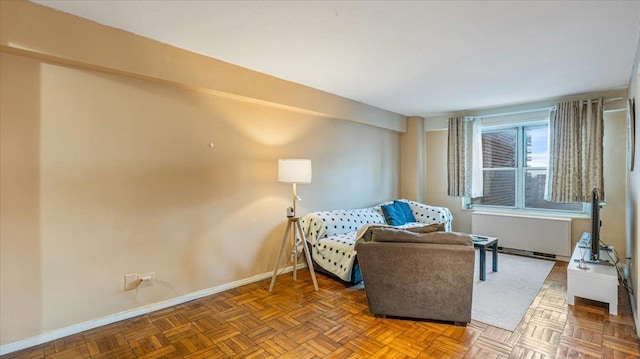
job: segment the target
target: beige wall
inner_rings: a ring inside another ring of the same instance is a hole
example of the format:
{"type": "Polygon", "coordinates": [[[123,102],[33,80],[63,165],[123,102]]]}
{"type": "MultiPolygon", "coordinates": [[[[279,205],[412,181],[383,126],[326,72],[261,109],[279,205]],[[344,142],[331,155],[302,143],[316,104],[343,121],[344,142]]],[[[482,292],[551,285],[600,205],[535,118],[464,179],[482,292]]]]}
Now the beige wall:
{"type": "MultiPolygon", "coordinates": [[[[605,112],[604,162],[605,180],[606,206],[601,212],[603,225],[601,235],[603,242],[614,245],[622,259],[626,255],[625,236],[625,199],[626,193],[624,176],[625,170],[626,116],[624,111],[605,112]]],[[[447,170],[446,166],[447,140],[447,130],[427,131],[427,170],[428,176],[426,184],[426,202],[433,205],[450,207],[454,218],[453,229],[457,231],[470,232],[471,228],[471,210],[462,210],[460,198],[447,197],[447,170]]],[[[579,239],[582,233],[590,230],[590,219],[572,219],[572,240],[574,245],[579,239]]]]}
{"type": "MultiPolygon", "coordinates": [[[[625,235],[626,219],[625,213],[626,185],[625,175],[627,166],[626,157],[626,148],[627,130],[626,111],[609,112],[604,114],[604,165],[606,204],[601,211],[602,226],[601,231],[601,238],[605,243],[614,245],[622,261],[627,255],[625,235]]],[[[588,227],[585,231],[589,231],[588,227]]],[[[574,236],[574,244],[576,239],[574,236]]]]}
{"type": "Polygon", "coordinates": [[[640,287],[640,212],[638,209],[640,192],[640,41],[636,50],[635,63],[631,73],[629,91],[629,98],[635,98],[635,164],[633,172],[627,171],[626,175],[627,181],[627,192],[626,201],[627,219],[626,234],[627,246],[631,259],[629,267],[629,273],[632,289],[635,294],[635,310],[634,317],[638,334],[640,336],[640,297],[639,293],[640,287]]]}
{"type": "Polygon", "coordinates": [[[35,56],[50,61],[97,70],[203,90],[216,95],[298,111],[319,116],[343,119],[401,131],[407,130],[404,116],[291,82],[286,81],[222,61],[185,51],[120,30],[100,25],[94,22],[21,0],[2,0],[0,4],[0,48],[4,51],[35,56]]]}
{"type": "MultiPolygon", "coordinates": [[[[114,71],[103,63],[96,65],[91,57],[67,61],[69,55],[84,53],[86,49],[77,47],[72,33],[55,39],[57,48],[45,54],[39,47],[40,35],[19,24],[7,27],[8,12],[21,10],[18,19],[35,12],[40,23],[50,21],[51,31],[63,32],[66,21],[77,27],[72,17],[25,3],[15,8],[3,1],[0,76],[0,346],[69,326],[270,272],[273,268],[286,222],[284,208],[290,205],[291,185],[277,183],[277,158],[290,157],[311,158],[313,163],[313,183],[298,186],[300,213],[323,209],[364,207],[397,197],[401,134],[388,127],[404,127],[403,117],[305,87],[303,100],[276,104],[276,95],[268,100],[251,101],[249,91],[242,96],[230,96],[188,83],[198,76],[184,77],[179,67],[170,80],[136,75],[136,68],[153,67],[164,59],[195,55],[139,38],[143,50],[129,49],[125,70],[114,71]],[[122,291],[124,273],[156,272],[156,285],[132,291],[122,291]],[[371,114],[374,126],[361,123],[371,114]],[[30,51],[15,50],[14,43],[30,51]]],[[[233,76],[244,74],[254,82],[238,87],[263,88],[262,92],[295,91],[297,85],[236,70],[227,76],[203,59],[190,64],[189,72],[209,76],[211,71],[232,85],[233,76]]],[[[82,37],[111,42],[110,29],[84,21],[82,37]]],[[[106,51],[104,62],[120,54],[106,51]]]]}
{"type": "Polygon", "coordinates": [[[407,120],[407,132],[401,135],[401,156],[399,180],[399,188],[401,197],[424,203],[424,183],[427,177],[426,170],[425,150],[426,146],[425,141],[426,135],[424,127],[425,120],[421,117],[409,117],[407,120]]]}

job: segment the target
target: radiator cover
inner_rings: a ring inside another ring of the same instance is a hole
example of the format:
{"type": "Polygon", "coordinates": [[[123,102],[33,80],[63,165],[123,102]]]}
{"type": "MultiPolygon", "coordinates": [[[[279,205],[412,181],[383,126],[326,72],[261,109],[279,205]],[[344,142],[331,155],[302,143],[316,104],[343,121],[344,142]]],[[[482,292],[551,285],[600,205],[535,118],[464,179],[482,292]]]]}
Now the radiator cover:
{"type": "Polygon", "coordinates": [[[571,219],[569,218],[526,215],[479,212],[473,212],[472,217],[472,234],[498,237],[498,246],[502,247],[559,256],[570,257],[571,249],[571,219]]]}

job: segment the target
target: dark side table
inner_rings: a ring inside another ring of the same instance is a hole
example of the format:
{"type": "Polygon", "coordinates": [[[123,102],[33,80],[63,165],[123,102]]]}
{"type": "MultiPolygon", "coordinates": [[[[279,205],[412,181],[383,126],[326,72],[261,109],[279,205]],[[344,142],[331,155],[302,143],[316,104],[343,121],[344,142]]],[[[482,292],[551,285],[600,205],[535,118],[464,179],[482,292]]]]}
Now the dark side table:
{"type": "Polygon", "coordinates": [[[492,251],[492,271],[497,273],[498,269],[497,251],[498,247],[498,238],[485,236],[472,235],[474,248],[478,248],[480,250],[479,259],[480,257],[479,270],[479,276],[481,281],[485,281],[486,277],[486,249],[491,247],[492,251]]]}

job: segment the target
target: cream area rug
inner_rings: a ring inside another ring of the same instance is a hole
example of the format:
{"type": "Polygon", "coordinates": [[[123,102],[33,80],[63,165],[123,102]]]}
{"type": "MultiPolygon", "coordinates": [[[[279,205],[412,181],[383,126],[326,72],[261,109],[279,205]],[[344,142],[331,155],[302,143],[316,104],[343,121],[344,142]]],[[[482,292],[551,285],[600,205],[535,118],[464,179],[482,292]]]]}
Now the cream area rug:
{"type": "Polygon", "coordinates": [[[498,272],[492,272],[492,256],[490,251],[487,252],[487,273],[485,281],[479,281],[479,250],[476,250],[472,313],[472,319],[497,327],[512,331],[516,328],[541,288],[545,280],[555,263],[555,261],[498,253],[498,272]]]}

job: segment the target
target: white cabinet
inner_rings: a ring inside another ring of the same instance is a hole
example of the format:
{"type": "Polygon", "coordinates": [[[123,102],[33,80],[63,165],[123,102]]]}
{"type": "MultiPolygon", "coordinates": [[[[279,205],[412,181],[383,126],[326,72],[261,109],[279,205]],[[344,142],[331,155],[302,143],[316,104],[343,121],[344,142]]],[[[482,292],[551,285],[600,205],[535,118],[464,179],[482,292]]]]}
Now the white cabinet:
{"type": "MultiPolygon", "coordinates": [[[[579,261],[584,253],[584,258],[590,258],[590,248],[580,248],[580,243],[578,243],[575,248],[572,256],[567,268],[567,304],[573,305],[575,296],[598,301],[604,302],[609,304],[609,313],[617,316],[618,300],[618,280],[616,268],[614,266],[598,264],[586,263],[588,269],[582,269],[578,267],[579,261]]],[[[601,250],[600,259],[610,258],[606,251],[601,250]]]]}

